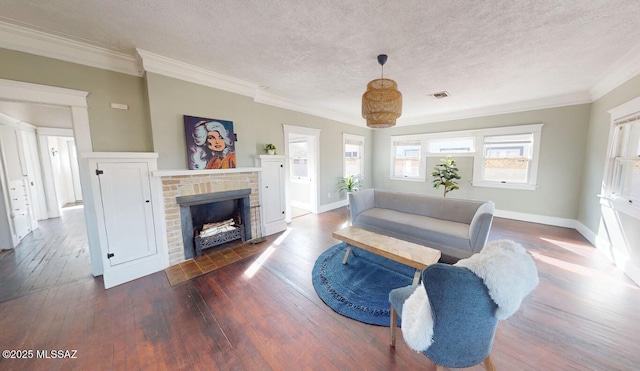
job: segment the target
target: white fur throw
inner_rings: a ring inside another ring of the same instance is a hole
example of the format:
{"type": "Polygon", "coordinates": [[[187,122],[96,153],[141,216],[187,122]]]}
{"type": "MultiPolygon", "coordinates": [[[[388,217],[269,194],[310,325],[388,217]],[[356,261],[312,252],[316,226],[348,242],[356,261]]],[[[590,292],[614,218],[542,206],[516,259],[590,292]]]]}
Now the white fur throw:
{"type": "Polygon", "coordinates": [[[423,286],[418,286],[411,296],[407,298],[402,307],[402,325],[401,329],[405,343],[412,349],[418,352],[426,350],[433,343],[433,322],[431,308],[427,294],[423,286]]]}
{"type": "MultiPolygon", "coordinates": [[[[499,320],[507,319],[517,311],[523,298],[531,292],[538,284],[538,276],[534,261],[522,246],[510,240],[499,240],[488,243],[480,253],[459,261],[455,265],[469,269],[482,279],[492,299],[498,306],[495,315],[499,320]]],[[[402,331],[405,342],[412,349],[419,352],[425,351],[433,342],[433,327],[434,323],[428,296],[423,286],[418,286],[414,293],[404,302],[402,310],[402,331]]]]}
{"type": "Polygon", "coordinates": [[[490,242],[482,249],[480,253],[459,261],[454,265],[465,267],[473,272],[482,279],[491,297],[498,307],[495,314],[496,318],[503,320],[514,314],[518,309],[523,298],[531,292],[538,284],[538,274],[533,259],[521,245],[509,240],[500,240],[490,242]]]}

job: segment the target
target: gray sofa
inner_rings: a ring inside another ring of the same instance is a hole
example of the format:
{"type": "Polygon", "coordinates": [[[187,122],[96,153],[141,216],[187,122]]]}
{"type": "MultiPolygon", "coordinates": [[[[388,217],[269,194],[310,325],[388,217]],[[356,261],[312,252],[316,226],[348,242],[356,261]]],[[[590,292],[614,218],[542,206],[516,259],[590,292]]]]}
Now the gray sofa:
{"type": "Polygon", "coordinates": [[[441,261],[451,263],[470,256],[480,251],[486,243],[493,218],[494,203],[490,201],[478,201],[438,197],[373,189],[369,189],[348,194],[352,225],[367,230],[440,250],[442,254],[441,261]]]}

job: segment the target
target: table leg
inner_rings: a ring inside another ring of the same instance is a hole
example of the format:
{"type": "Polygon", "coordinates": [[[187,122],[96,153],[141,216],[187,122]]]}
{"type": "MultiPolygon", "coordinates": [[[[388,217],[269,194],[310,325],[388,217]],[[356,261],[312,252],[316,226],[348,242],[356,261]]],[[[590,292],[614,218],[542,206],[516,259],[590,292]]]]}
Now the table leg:
{"type": "Polygon", "coordinates": [[[414,275],[414,278],[412,283],[413,285],[417,285],[419,283],[421,274],[421,270],[417,269],[414,275]]]}
{"type": "Polygon", "coordinates": [[[351,253],[352,247],[351,245],[348,245],[347,249],[342,262],[343,265],[346,264],[350,253],[351,253]]]}

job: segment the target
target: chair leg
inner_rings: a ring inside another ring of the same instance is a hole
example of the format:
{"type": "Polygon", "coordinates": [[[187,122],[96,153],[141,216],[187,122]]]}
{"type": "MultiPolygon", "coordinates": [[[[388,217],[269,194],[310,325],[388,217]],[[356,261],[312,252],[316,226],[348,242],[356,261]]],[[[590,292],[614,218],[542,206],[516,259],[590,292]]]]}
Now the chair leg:
{"type": "Polygon", "coordinates": [[[391,306],[390,309],[390,325],[391,337],[391,341],[390,346],[395,347],[396,340],[396,336],[397,320],[398,316],[393,306],[391,306]]]}
{"type": "Polygon", "coordinates": [[[495,365],[494,364],[492,360],[490,355],[488,355],[483,362],[484,365],[486,370],[489,371],[496,371],[495,365]]]}

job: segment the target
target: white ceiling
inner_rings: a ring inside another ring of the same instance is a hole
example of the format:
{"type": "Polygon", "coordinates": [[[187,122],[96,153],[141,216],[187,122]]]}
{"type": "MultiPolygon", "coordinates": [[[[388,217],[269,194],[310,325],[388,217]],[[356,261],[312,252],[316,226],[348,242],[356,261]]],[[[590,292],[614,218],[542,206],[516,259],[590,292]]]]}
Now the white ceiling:
{"type": "Polygon", "coordinates": [[[300,105],[346,115],[351,123],[365,125],[360,115],[361,97],[368,81],[381,75],[375,56],[382,53],[390,55],[383,74],[397,81],[404,100],[403,113],[397,124],[404,125],[450,118],[586,102],[640,72],[640,0],[589,0],[417,1],[223,0],[147,1],[115,0],[1,0],[0,21],[133,55],[140,49],[267,88],[269,93],[300,105]],[[443,90],[449,91],[450,98],[436,100],[428,95],[443,90]]]}

